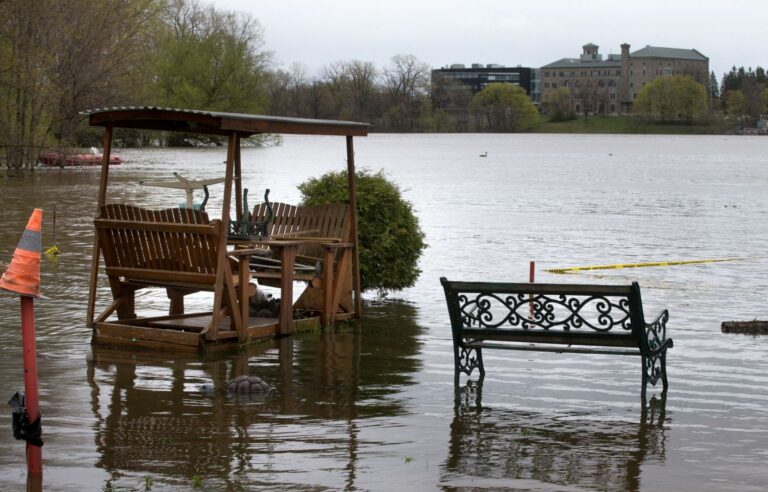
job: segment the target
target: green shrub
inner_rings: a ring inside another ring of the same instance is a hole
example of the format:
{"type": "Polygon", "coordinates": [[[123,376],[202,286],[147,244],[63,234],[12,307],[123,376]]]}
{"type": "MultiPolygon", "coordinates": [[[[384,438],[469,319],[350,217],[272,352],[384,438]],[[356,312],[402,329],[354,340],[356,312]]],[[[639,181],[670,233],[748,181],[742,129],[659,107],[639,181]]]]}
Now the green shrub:
{"type": "MultiPolygon", "coordinates": [[[[361,284],[362,291],[376,289],[381,294],[410,287],[415,283],[421,271],[418,267],[418,261],[425,247],[424,236],[410,203],[404,200],[398,186],[387,179],[381,170],[376,173],[357,171],[357,182],[358,229],[361,284]]],[[[348,184],[346,172],[333,172],[304,182],[298,187],[305,205],[316,205],[325,203],[348,202],[348,184]]]]}

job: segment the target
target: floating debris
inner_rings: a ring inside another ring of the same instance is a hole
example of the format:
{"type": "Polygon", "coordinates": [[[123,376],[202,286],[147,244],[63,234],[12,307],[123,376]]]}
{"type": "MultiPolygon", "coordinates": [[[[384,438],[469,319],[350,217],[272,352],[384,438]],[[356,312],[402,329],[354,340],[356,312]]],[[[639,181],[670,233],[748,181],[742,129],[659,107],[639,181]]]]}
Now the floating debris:
{"type": "Polygon", "coordinates": [[[721,323],[721,331],[724,333],[748,334],[753,335],[768,334],[768,321],[755,320],[749,321],[726,321],[721,323]]]}

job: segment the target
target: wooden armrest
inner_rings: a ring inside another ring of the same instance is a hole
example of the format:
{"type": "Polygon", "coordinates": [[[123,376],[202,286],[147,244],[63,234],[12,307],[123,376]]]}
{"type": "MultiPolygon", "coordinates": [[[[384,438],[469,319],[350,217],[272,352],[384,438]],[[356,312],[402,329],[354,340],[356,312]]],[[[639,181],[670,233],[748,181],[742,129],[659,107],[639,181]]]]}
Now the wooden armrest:
{"type": "Polygon", "coordinates": [[[354,247],[354,243],[347,243],[337,242],[339,243],[334,243],[322,244],[322,246],[326,249],[345,249],[352,248],[354,247]]]}

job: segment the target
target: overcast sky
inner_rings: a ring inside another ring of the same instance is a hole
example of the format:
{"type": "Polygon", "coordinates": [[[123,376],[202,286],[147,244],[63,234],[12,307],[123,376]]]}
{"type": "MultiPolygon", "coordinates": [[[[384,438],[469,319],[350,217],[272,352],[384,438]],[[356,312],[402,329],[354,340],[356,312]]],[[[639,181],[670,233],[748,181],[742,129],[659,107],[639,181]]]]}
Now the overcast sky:
{"type": "Polygon", "coordinates": [[[572,0],[528,0],[524,2],[505,0],[409,0],[213,0],[213,4],[222,9],[247,12],[258,19],[265,31],[266,48],[274,53],[277,63],[286,66],[293,62],[304,63],[313,74],[324,65],[334,61],[355,59],[373,62],[383,68],[394,54],[412,54],[434,68],[457,63],[492,63],[538,67],[565,57],[577,57],[581,52],[581,46],[589,42],[599,45],[601,54],[620,53],[620,44],[627,41],[633,51],[647,45],[680,48],[695,48],[710,59],[710,67],[719,78],[734,65],[768,68],[768,0],[663,0],[643,0],[639,2],[572,0]]]}

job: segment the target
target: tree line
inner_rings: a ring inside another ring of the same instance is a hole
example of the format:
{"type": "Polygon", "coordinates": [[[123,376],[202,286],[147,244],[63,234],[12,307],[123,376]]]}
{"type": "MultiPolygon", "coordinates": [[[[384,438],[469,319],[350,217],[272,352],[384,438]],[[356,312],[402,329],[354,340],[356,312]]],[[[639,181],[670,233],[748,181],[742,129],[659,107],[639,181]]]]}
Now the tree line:
{"type": "MultiPolygon", "coordinates": [[[[81,110],[117,106],[160,106],[316,118],[347,119],[371,123],[373,131],[412,132],[435,131],[515,131],[537,122],[538,112],[521,88],[505,84],[491,84],[476,95],[459,81],[432,76],[430,67],[411,54],[396,54],[382,68],[366,60],[342,60],[326,65],[314,74],[299,62],[280,67],[264,44],[264,31],[258,20],[245,13],[221,10],[196,0],[0,0],[0,164],[14,168],[33,166],[42,149],[100,146],[100,133],[90,128],[81,110]]],[[[719,84],[710,83],[709,101],[721,101],[727,114],[754,116],[767,112],[766,72],[760,67],[753,71],[734,67],[719,84]]],[[[699,91],[681,90],[682,82],[677,81],[655,91],[650,98],[687,97],[692,107],[685,108],[644,101],[641,92],[638,105],[655,118],[697,118],[702,114],[699,91]]],[[[123,145],[148,145],[158,136],[135,131],[115,132],[123,145]]],[[[185,135],[168,135],[161,143],[169,145],[198,144],[185,135]]],[[[590,94],[579,94],[583,101],[589,101],[590,94]]],[[[569,101],[561,94],[564,108],[569,101]]]]}
{"type": "Polygon", "coordinates": [[[719,92],[714,95],[720,99],[722,109],[728,114],[739,117],[753,119],[768,114],[768,75],[764,69],[758,65],[756,69],[733,66],[731,70],[723,75],[719,90],[719,92]]]}
{"type": "MultiPolygon", "coordinates": [[[[88,127],[84,109],[118,106],[157,106],[318,118],[348,119],[372,123],[374,131],[416,132],[457,130],[457,121],[443,108],[432,104],[431,68],[411,54],[395,54],[386,66],[378,67],[369,61],[351,60],[330,63],[313,75],[299,62],[280,68],[265,47],[263,30],[257,19],[245,13],[221,10],[196,0],[0,0],[0,162],[10,168],[33,167],[41,149],[100,146],[100,133],[88,127]]],[[[158,138],[141,131],[116,131],[117,142],[127,145],[146,145],[158,138]]],[[[168,135],[161,143],[171,145],[198,143],[185,135],[168,135]]],[[[477,116],[479,130],[487,126],[489,120],[481,114],[477,116]]]]}

